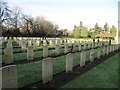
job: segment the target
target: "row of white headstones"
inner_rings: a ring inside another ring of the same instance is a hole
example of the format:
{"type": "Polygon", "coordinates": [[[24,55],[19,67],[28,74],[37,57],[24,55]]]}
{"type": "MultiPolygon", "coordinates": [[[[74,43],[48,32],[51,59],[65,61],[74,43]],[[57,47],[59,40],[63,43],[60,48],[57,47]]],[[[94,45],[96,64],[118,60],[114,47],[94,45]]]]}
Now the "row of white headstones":
{"type": "MultiPolygon", "coordinates": [[[[36,40],[35,42],[35,39],[32,43],[32,40],[28,40],[22,39],[24,40],[16,40],[16,41],[22,49],[23,50],[27,50],[27,60],[33,60],[34,58],[34,49],[38,49],[37,48],[39,45],[39,41],[41,40],[36,40]],[[27,45],[28,42],[28,47],[27,45]]],[[[75,43],[71,43],[73,42],[68,40],[67,41],[69,42],[64,42],[64,52],[65,54],[68,53],[68,46],[71,45],[69,46],[73,45],[73,52],[77,51],[81,51],[82,50],[81,45],[84,45],[84,49],[85,51],[87,44],[88,46],[88,48],[93,48],[98,46],[102,46],[102,43],[105,43],[103,44],[108,45],[109,43],[104,41],[104,42],[96,42],[95,44],[91,42],[80,42],[79,40],[78,44],[76,41],[73,41],[75,43]],[[78,45],[78,47],[75,46],[78,45]]],[[[51,54],[59,55],[60,53],[60,49],[62,42],[62,40],[60,43],[60,39],[57,40],[53,39],[48,41],[51,42],[50,45],[52,48],[56,48],[53,50],[52,49],[53,53],[52,51],[50,55],[49,56],[48,49],[49,51],[48,46],[48,45],[46,41],[44,39],[43,43],[44,41],[43,46],[43,58],[47,57],[53,55],[51,54]]],[[[7,45],[5,46],[7,46],[4,50],[5,59],[4,63],[5,61],[5,64],[9,64],[14,62],[13,59],[13,49],[12,44],[13,40],[11,39],[9,40],[7,40],[7,45]]]]}
{"type": "MultiPolygon", "coordinates": [[[[15,65],[7,65],[9,66],[5,66],[1,68],[0,67],[0,72],[2,72],[2,76],[0,76],[0,77],[2,81],[0,85],[1,85],[0,87],[3,88],[18,88],[17,73],[17,66],[15,65]]],[[[49,57],[47,57],[43,59],[42,62],[42,81],[44,84],[53,79],[53,58],[49,57]]],[[[120,44],[116,44],[112,45],[107,45],[107,47],[103,46],[104,47],[99,47],[98,50],[97,57],[99,60],[100,56],[104,56],[109,54],[119,49],[120,49],[120,44]],[[103,51],[100,51],[101,50],[103,51]]],[[[66,73],[72,71],[73,69],[73,53],[68,53],[66,56],[66,73]]],[[[86,57],[85,58],[86,51],[84,50],[83,49],[80,53],[80,57],[81,57],[80,61],[80,65],[81,67],[85,65],[86,57]]],[[[92,48],[90,51],[90,62],[93,62],[95,57],[95,52],[93,51],[96,51],[92,48]]],[[[45,52],[47,51],[42,51],[45,52]]]]}

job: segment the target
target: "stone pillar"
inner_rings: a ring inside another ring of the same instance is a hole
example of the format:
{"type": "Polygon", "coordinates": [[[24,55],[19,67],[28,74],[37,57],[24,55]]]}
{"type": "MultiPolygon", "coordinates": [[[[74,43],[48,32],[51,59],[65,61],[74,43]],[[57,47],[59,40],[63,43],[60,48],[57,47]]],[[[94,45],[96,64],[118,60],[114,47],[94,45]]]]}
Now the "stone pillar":
{"type": "Polygon", "coordinates": [[[93,62],[95,57],[95,54],[94,49],[91,49],[90,52],[90,62],[93,62]]]}
{"type": "Polygon", "coordinates": [[[28,45],[27,52],[27,60],[33,60],[34,55],[33,51],[33,47],[29,46],[28,45]]]}
{"type": "Polygon", "coordinates": [[[118,3],[118,27],[115,38],[115,42],[116,44],[120,44],[120,0],[118,3]]]}
{"type": "Polygon", "coordinates": [[[3,89],[6,88],[7,89],[7,88],[10,89],[10,88],[12,89],[13,88],[15,89],[15,88],[18,88],[18,81],[17,81],[17,68],[16,65],[9,65],[9,66],[5,66],[0,68],[0,72],[2,72],[2,76],[0,77],[0,80],[2,80],[2,87],[3,89]],[[2,78],[1,77],[2,77],[2,78]]]}
{"type": "Polygon", "coordinates": [[[42,83],[45,83],[43,84],[47,83],[47,82],[52,80],[53,76],[53,64],[52,60],[53,62],[52,58],[46,58],[42,60],[42,83]]]}
{"type": "Polygon", "coordinates": [[[80,66],[84,66],[85,64],[86,55],[84,50],[82,50],[81,53],[80,66]]]}
{"type": "Polygon", "coordinates": [[[5,64],[9,64],[13,63],[13,48],[8,47],[4,49],[5,60],[5,64]]]}
{"type": "Polygon", "coordinates": [[[43,57],[45,57],[43,58],[48,57],[48,46],[46,45],[44,46],[43,47],[43,57]]]}
{"type": "Polygon", "coordinates": [[[66,55],[66,73],[73,70],[73,55],[74,54],[70,53],[66,55]]]}

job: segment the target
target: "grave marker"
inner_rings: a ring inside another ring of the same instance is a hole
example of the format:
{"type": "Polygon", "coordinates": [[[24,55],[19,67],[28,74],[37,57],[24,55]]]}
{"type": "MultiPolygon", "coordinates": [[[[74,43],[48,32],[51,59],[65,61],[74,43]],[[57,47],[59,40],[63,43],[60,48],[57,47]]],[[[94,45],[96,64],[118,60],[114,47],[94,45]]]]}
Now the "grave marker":
{"type": "Polygon", "coordinates": [[[53,76],[53,65],[52,58],[46,58],[42,60],[42,83],[45,83],[43,84],[47,83],[47,82],[52,80],[53,76]]]}
{"type": "Polygon", "coordinates": [[[48,57],[48,46],[46,45],[44,46],[43,47],[43,57],[48,57]]]}
{"type": "Polygon", "coordinates": [[[66,55],[66,73],[70,71],[72,71],[73,67],[73,55],[74,54],[70,53],[66,55]]]}
{"type": "Polygon", "coordinates": [[[86,57],[84,49],[83,51],[82,49],[81,53],[80,66],[84,66],[85,64],[85,58],[86,60],[85,56],[86,57]]]}
{"type": "Polygon", "coordinates": [[[90,62],[93,62],[95,57],[95,54],[94,49],[91,49],[90,52],[90,62]]]}
{"type": "Polygon", "coordinates": [[[14,89],[18,88],[17,74],[17,69],[16,65],[8,65],[10,66],[5,66],[1,68],[0,67],[0,72],[2,72],[2,79],[1,77],[2,82],[2,86],[3,90],[5,87],[6,89],[9,88],[14,88],[14,89]]]}
{"type": "Polygon", "coordinates": [[[33,58],[34,53],[33,52],[33,47],[32,46],[28,46],[27,51],[27,60],[32,60],[33,58]]]}
{"type": "Polygon", "coordinates": [[[9,64],[13,63],[13,49],[9,47],[8,49],[8,47],[4,49],[5,60],[5,64],[9,64]]]}

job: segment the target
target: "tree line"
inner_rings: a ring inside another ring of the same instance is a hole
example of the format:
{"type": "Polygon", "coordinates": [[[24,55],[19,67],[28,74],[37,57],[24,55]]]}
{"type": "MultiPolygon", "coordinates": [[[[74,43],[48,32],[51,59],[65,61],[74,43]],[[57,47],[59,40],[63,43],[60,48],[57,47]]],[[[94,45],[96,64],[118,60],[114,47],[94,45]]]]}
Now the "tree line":
{"type": "MultiPolygon", "coordinates": [[[[107,22],[104,26],[105,27],[100,27],[97,22],[94,27],[89,29],[88,31],[88,29],[85,25],[84,27],[81,20],[80,22],[80,25],[79,26],[75,25],[74,27],[72,36],[76,38],[85,37],[98,37],[102,34],[105,35],[107,34],[115,36],[114,35],[116,34],[117,30],[115,26],[113,24],[111,28],[108,24],[107,22]],[[98,35],[99,35],[99,36],[98,36],[98,35]]],[[[105,37],[105,36],[104,35],[104,37],[105,37]]]]}
{"type": "Polygon", "coordinates": [[[6,36],[11,37],[15,36],[19,37],[17,36],[22,36],[26,37],[25,36],[29,37],[30,36],[35,37],[33,36],[38,37],[38,36],[41,37],[52,37],[57,36],[57,31],[59,27],[54,23],[48,20],[47,20],[42,16],[38,16],[34,18],[29,15],[24,14],[19,7],[15,7],[12,9],[10,9],[7,2],[0,2],[0,19],[1,19],[0,23],[2,32],[1,31],[2,35],[2,36],[6,36]]]}
{"type": "Polygon", "coordinates": [[[101,34],[105,34],[109,33],[111,34],[115,34],[116,32],[117,31],[115,26],[109,27],[110,26],[106,23],[103,28],[99,26],[97,22],[94,27],[88,30],[88,27],[83,25],[81,20],[80,23],[77,27],[77,25],[74,25],[73,29],[72,34],[69,34],[67,29],[63,29],[59,30],[59,26],[56,24],[48,20],[47,20],[42,16],[38,16],[34,18],[29,15],[24,14],[20,8],[19,7],[15,7],[12,9],[9,7],[7,2],[1,1],[0,4],[0,34],[2,34],[2,36],[7,37],[39,37],[71,37],[77,38],[92,37],[97,37],[97,35],[101,34]]]}

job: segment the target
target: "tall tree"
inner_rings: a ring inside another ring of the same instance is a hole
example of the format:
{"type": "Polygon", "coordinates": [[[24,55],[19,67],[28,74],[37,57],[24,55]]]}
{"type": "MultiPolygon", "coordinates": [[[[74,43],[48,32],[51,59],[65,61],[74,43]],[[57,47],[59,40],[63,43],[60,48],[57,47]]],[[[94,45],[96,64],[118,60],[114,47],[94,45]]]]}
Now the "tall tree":
{"type": "Polygon", "coordinates": [[[100,28],[97,22],[94,27],[94,33],[95,35],[100,34],[101,30],[101,26],[100,28]]]}
{"type": "Polygon", "coordinates": [[[104,26],[104,31],[106,32],[110,32],[110,29],[108,24],[107,22],[104,26]]]}
{"type": "Polygon", "coordinates": [[[110,30],[111,33],[114,34],[118,31],[117,30],[115,26],[113,25],[111,29],[110,30]]]}
{"type": "Polygon", "coordinates": [[[0,37],[2,34],[2,30],[5,29],[1,27],[5,27],[3,25],[4,22],[5,24],[5,21],[9,21],[11,17],[11,14],[10,16],[11,11],[8,6],[7,2],[5,2],[1,0],[0,3],[0,37]]]}
{"type": "Polygon", "coordinates": [[[73,30],[73,34],[75,38],[79,38],[80,36],[80,34],[79,27],[75,25],[73,30]]]}
{"type": "Polygon", "coordinates": [[[81,30],[81,37],[87,37],[88,35],[88,31],[86,27],[84,26],[81,30]]]}

